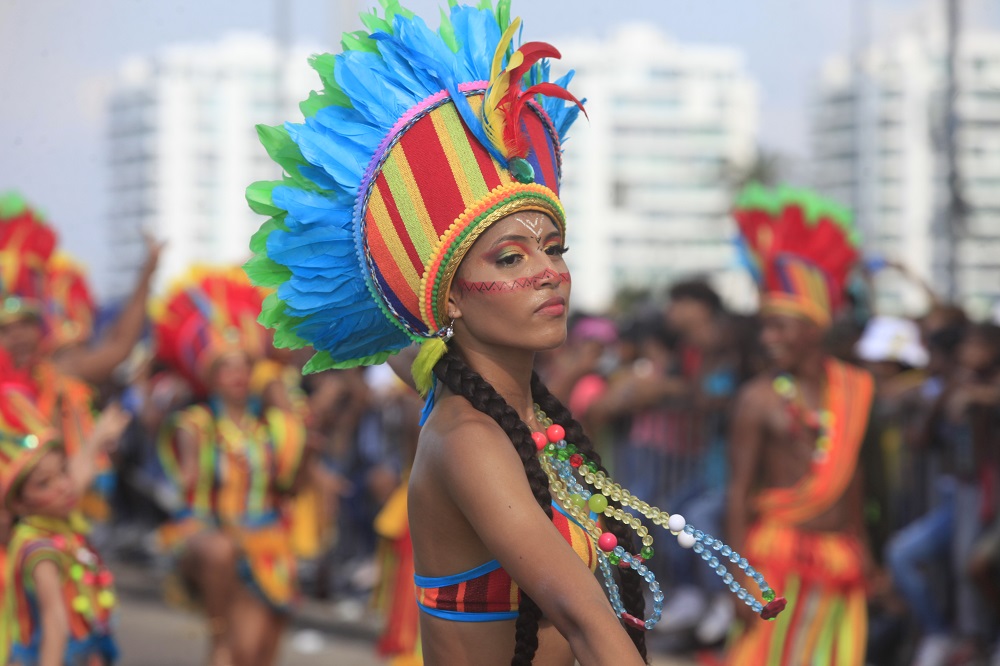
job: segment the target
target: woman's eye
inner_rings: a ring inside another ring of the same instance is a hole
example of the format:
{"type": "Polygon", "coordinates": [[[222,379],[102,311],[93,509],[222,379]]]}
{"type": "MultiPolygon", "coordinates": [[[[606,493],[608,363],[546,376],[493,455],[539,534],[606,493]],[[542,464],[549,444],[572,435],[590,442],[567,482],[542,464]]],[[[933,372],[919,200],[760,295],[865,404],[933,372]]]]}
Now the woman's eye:
{"type": "Polygon", "coordinates": [[[557,246],[552,246],[545,249],[546,253],[551,256],[561,256],[565,254],[569,249],[568,247],[560,245],[555,245],[557,246]]]}
{"type": "Polygon", "coordinates": [[[515,264],[520,259],[520,255],[516,254],[513,254],[502,257],[497,260],[497,265],[507,266],[511,266],[515,264]]]}

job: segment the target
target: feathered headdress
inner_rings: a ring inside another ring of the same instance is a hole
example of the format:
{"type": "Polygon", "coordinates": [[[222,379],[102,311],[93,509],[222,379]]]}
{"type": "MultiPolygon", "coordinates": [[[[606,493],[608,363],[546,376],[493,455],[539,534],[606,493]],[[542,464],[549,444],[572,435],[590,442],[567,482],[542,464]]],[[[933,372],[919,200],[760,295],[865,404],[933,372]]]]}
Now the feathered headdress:
{"type": "Polygon", "coordinates": [[[204,391],[207,372],[220,355],[230,351],[246,352],[254,360],[264,355],[268,346],[267,332],[257,323],[264,295],[260,289],[251,285],[244,273],[237,267],[218,268],[194,267],[173,285],[163,299],[154,305],[153,317],[159,357],[182,373],[197,391],[204,391]]]}
{"type": "Polygon", "coordinates": [[[45,318],[47,325],[48,336],[46,342],[48,349],[55,350],[64,346],[88,341],[93,334],[96,311],[94,300],[87,279],[85,269],[66,252],[59,251],[52,258],[48,266],[45,284],[45,318]]]}
{"type": "Polygon", "coordinates": [[[558,198],[561,138],[582,107],[564,88],[571,76],[550,84],[545,58],[560,55],[552,46],[540,43],[512,44],[521,22],[510,20],[509,0],[501,0],[495,12],[488,0],[475,7],[452,4],[436,32],[394,0],[381,0],[384,11],[361,15],[366,30],[344,35],[342,54],[316,56],[311,60],[324,86],[301,104],[305,123],[257,128],[263,145],[285,172],[283,181],[254,183],[246,193],[252,210],[271,217],[250,242],[255,255],[244,267],[256,284],[277,289],[265,302],[260,322],[275,329],[275,345],[293,348],[312,346],[316,351],[305,371],[379,363],[414,341],[424,342],[414,373],[421,389],[429,387],[430,369],[443,353],[449,322],[444,308],[454,273],[469,247],[493,222],[520,209],[547,213],[562,230],[565,216],[558,198]]]}
{"type": "Polygon", "coordinates": [[[27,315],[42,316],[47,265],[55,247],[57,238],[55,233],[36,211],[32,210],[19,194],[12,192],[0,194],[0,321],[27,315]]]}
{"type": "Polygon", "coordinates": [[[851,214],[848,210],[810,191],[787,188],[768,190],[758,185],[750,185],[739,197],[733,214],[738,224],[746,260],[762,291],[762,312],[782,312],[806,317],[823,327],[827,327],[844,302],[844,290],[850,272],[858,260],[860,236],[854,226],[851,214]]]}

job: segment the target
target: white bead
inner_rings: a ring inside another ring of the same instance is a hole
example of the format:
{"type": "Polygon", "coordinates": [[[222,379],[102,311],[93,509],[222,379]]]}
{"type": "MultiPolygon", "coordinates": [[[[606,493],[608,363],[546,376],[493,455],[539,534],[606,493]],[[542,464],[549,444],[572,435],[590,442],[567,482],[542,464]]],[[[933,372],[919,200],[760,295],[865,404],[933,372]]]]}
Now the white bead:
{"type": "Polygon", "coordinates": [[[668,521],[668,529],[672,532],[676,533],[682,531],[686,524],[686,520],[684,516],[679,514],[672,514],[668,521]]]}
{"type": "Polygon", "coordinates": [[[683,548],[688,549],[692,548],[695,545],[696,541],[693,535],[688,534],[684,532],[682,532],[677,535],[679,545],[683,548]]]}

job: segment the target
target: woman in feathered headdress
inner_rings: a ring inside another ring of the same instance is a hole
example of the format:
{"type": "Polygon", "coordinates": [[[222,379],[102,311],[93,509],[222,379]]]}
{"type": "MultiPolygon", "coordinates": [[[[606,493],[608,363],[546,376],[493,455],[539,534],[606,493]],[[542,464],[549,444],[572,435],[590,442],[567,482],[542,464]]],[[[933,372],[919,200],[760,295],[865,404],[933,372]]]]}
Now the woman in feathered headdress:
{"type": "Polygon", "coordinates": [[[267,333],[256,321],[263,295],[238,268],[213,269],[197,268],[176,283],[153,313],[159,356],[188,379],[203,400],[177,414],[161,434],[160,453],[163,465],[178,487],[182,508],[161,532],[162,543],[177,554],[181,576],[196,590],[210,622],[211,664],[273,664],[289,611],[297,595],[296,568],[284,498],[296,488],[305,450],[305,428],[294,413],[261,404],[251,391],[253,368],[269,345],[267,333]]]}
{"type": "MultiPolygon", "coordinates": [[[[261,321],[274,328],[276,345],[317,350],[306,371],[380,363],[416,342],[420,348],[412,367],[414,384],[427,398],[426,418],[409,482],[408,505],[424,658],[431,664],[528,664],[536,656],[545,663],[643,663],[643,632],[659,620],[663,595],[643,560],[652,554],[652,538],[638,513],[678,534],[690,526],[634,497],[609,480],[579,424],[533,373],[534,353],[559,346],[565,340],[571,278],[564,260],[566,218],[559,196],[561,140],[582,107],[564,88],[570,77],[550,83],[545,58],[559,57],[557,49],[541,42],[514,43],[520,29],[507,0],[470,7],[452,3],[436,32],[394,0],[383,0],[384,12],[362,15],[367,30],[345,35],[341,54],[313,58],[324,87],[301,104],[305,122],[258,128],[263,144],[285,171],[284,180],[251,185],[247,194],[252,209],[271,217],[250,242],[256,255],[245,267],[256,283],[277,289],[264,305],[261,321]],[[655,608],[646,620],[640,583],[649,584],[655,608]],[[592,573],[601,568],[611,605],[592,573]],[[632,543],[633,528],[643,546],[632,543]]],[[[716,540],[691,528],[682,537],[702,549],[716,540]]],[[[709,552],[704,560],[725,571],[726,567],[709,552]]]]}

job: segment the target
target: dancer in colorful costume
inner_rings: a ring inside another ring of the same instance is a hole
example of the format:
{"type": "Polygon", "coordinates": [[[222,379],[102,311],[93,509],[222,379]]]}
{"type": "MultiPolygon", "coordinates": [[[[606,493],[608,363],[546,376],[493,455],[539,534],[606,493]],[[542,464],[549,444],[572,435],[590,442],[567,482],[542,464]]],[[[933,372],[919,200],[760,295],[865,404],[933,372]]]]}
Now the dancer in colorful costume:
{"type": "Polygon", "coordinates": [[[729,648],[728,664],[820,664],[856,665],[864,663],[867,628],[865,582],[871,566],[862,515],[862,483],[857,459],[868,427],[874,387],[873,379],[867,372],[834,359],[823,351],[823,336],[842,305],[845,282],[858,257],[858,237],[848,212],[809,192],[787,189],[769,191],[752,185],[741,197],[734,213],[750,262],[761,288],[762,341],[777,370],[749,382],[738,398],[730,445],[731,471],[727,515],[727,535],[734,547],[741,547],[767,577],[786,593],[791,609],[774,623],[750,623],[729,648]]]}
{"type": "MultiPolygon", "coordinates": [[[[277,289],[265,303],[261,321],[274,328],[277,345],[317,349],[306,371],[380,363],[415,342],[421,345],[412,369],[415,385],[428,396],[425,422],[409,482],[408,502],[423,655],[427,664],[528,664],[535,658],[546,664],[599,663],[641,664],[646,654],[642,631],[656,623],[664,595],[641,559],[650,553],[652,537],[639,514],[703,547],[705,561],[726,571],[713,549],[716,540],[634,497],[608,478],[581,427],[533,374],[534,353],[563,344],[571,276],[563,259],[566,216],[559,200],[560,142],[582,107],[564,87],[570,77],[550,83],[544,58],[559,57],[557,49],[540,42],[513,44],[521,26],[505,0],[473,7],[451,4],[436,32],[394,0],[384,0],[384,12],[362,15],[367,31],[344,35],[344,53],[313,58],[324,88],[301,104],[306,122],[258,129],[267,151],[287,172],[283,181],[253,184],[247,191],[252,209],[271,218],[250,241],[256,255],[245,267],[256,283],[277,289]],[[656,607],[644,618],[641,582],[649,584],[656,607]],[[600,567],[611,603],[591,573],[600,567]],[[632,528],[644,544],[642,553],[631,546],[632,528]]],[[[739,588],[757,610],[769,614],[761,603],[739,588]]],[[[772,594],[761,576],[749,568],[756,583],[772,594]]]]}
{"type": "Polygon", "coordinates": [[[274,663],[284,626],[297,595],[295,562],[286,512],[286,496],[296,488],[305,448],[305,428],[297,415],[277,408],[263,408],[249,390],[254,364],[270,345],[266,331],[255,322],[263,296],[238,268],[193,270],[172,289],[154,314],[160,357],[181,372],[206,399],[179,413],[161,437],[160,457],[183,497],[183,507],[161,534],[165,546],[177,552],[181,576],[195,591],[210,621],[211,664],[262,665],[274,663]]]}
{"type": "MultiPolygon", "coordinates": [[[[149,284],[156,267],[161,246],[154,242],[148,243],[149,254],[133,295],[109,333],[90,348],[95,316],[94,302],[82,268],[65,253],[57,250],[57,236],[41,215],[15,192],[0,193],[0,344],[8,358],[5,381],[8,385],[16,383],[58,431],[68,455],[74,455],[92,427],[93,392],[88,383],[108,380],[112,370],[126,358],[142,334],[149,284]]],[[[107,497],[114,483],[111,461],[105,456],[99,461],[101,472],[83,501],[84,512],[91,520],[106,520],[110,514],[107,497]]]]}
{"type": "Polygon", "coordinates": [[[5,568],[0,629],[0,664],[19,666],[50,664],[98,666],[115,662],[118,652],[111,634],[111,617],[116,604],[112,575],[88,541],[86,524],[78,510],[79,497],[97,472],[96,459],[117,442],[130,417],[116,406],[103,413],[75,456],[69,457],[61,444],[59,434],[29,401],[10,400],[10,391],[0,402],[0,490],[5,508],[17,517],[9,545],[5,568]]]}

